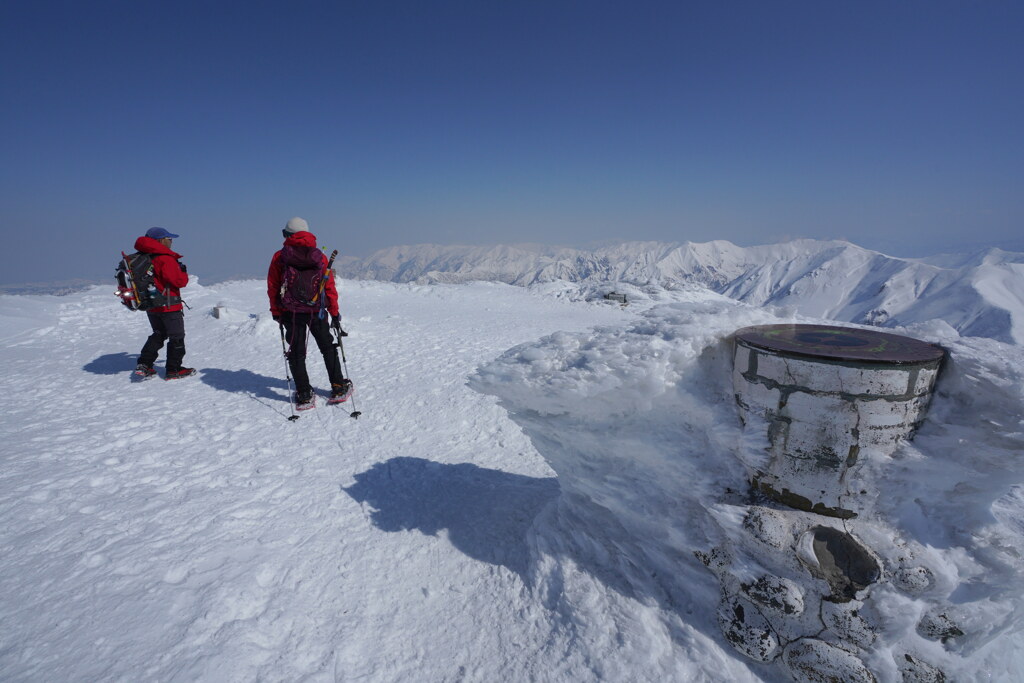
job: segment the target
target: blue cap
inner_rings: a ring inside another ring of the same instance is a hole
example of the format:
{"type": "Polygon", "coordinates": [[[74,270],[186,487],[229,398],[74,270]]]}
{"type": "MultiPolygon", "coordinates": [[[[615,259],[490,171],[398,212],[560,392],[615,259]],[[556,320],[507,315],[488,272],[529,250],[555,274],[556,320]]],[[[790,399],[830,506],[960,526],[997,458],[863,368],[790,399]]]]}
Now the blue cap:
{"type": "Polygon", "coordinates": [[[151,227],[146,233],[146,237],[157,239],[171,238],[175,239],[180,236],[172,233],[161,227],[151,227]]]}

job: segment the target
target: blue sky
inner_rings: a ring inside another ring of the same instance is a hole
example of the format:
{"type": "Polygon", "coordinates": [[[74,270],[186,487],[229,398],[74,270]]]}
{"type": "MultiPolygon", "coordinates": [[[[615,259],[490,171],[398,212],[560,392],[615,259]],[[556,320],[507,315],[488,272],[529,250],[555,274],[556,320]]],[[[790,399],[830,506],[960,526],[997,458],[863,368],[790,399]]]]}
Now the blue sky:
{"type": "Polygon", "coordinates": [[[6,235],[31,234],[32,258],[9,246],[2,255],[1,283],[111,277],[115,255],[156,224],[183,235],[175,244],[192,271],[208,281],[235,274],[262,275],[289,216],[303,216],[324,245],[358,256],[393,244],[538,242],[574,245],[621,238],[672,241],[726,239],[745,246],[799,237],[841,238],[891,254],[910,256],[996,245],[1024,251],[1024,4],[1010,1],[844,2],[361,1],[357,2],[39,2],[6,3],[0,10],[3,156],[0,203],[6,235]]]}

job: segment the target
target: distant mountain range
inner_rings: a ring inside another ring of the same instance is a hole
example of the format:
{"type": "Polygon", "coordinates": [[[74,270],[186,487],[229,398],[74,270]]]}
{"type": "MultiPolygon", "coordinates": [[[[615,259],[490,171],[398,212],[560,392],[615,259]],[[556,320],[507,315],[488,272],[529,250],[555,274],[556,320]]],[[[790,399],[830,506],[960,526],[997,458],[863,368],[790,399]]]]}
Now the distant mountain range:
{"type": "Polygon", "coordinates": [[[33,295],[42,294],[63,296],[87,289],[100,283],[95,280],[83,279],[73,279],[49,282],[35,282],[0,285],[0,294],[11,295],[33,295]]]}
{"type": "MultiPolygon", "coordinates": [[[[681,283],[694,283],[749,304],[791,307],[804,315],[839,321],[892,327],[941,318],[966,336],[988,337],[1008,343],[1024,344],[1024,253],[990,249],[970,254],[944,255],[915,259],[893,257],[842,241],[797,240],[780,244],[743,247],[722,240],[703,243],[626,242],[593,249],[579,249],[538,245],[459,246],[421,245],[389,247],[364,258],[342,257],[335,263],[339,274],[344,278],[427,284],[486,280],[524,286],[559,281],[596,285],[621,283],[642,287],[672,287],[681,283]]],[[[0,294],[66,294],[96,285],[92,280],[0,286],[0,294]]]]}
{"type": "Polygon", "coordinates": [[[805,315],[855,323],[890,327],[941,318],[965,335],[987,337],[1010,343],[1024,343],[1024,254],[993,249],[969,255],[945,255],[922,259],[895,258],[842,241],[797,240],[775,245],[740,247],[724,240],[705,243],[630,242],[589,250],[528,245],[482,247],[423,245],[390,247],[362,259],[348,258],[339,265],[339,274],[347,278],[423,283],[457,283],[481,279],[523,285],[563,280],[571,282],[619,282],[645,286],[683,282],[698,283],[726,296],[755,305],[792,306],[805,315]]]}

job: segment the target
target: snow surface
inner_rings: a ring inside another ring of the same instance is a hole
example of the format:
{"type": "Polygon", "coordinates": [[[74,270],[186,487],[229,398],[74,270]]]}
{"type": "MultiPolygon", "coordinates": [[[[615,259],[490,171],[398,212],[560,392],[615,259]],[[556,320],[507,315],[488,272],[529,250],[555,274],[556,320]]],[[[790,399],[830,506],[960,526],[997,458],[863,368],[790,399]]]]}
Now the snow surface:
{"type": "MultiPolygon", "coordinates": [[[[747,488],[737,452],[745,447],[729,385],[727,336],[741,326],[780,321],[779,312],[737,303],[697,285],[633,287],[630,307],[592,300],[602,289],[554,280],[526,288],[494,283],[416,285],[340,280],[348,368],[357,388],[353,405],[321,406],[290,423],[280,336],[266,309],[264,284],[253,280],[203,287],[193,280],[187,295],[187,364],[200,368],[198,378],[130,384],[128,374],[149,329],[145,316],[122,309],[106,287],[64,296],[0,296],[3,466],[0,470],[0,680],[321,681],[780,681],[777,669],[747,661],[724,641],[715,622],[718,583],[692,554],[720,538],[730,497],[747,488]]],[[[892,460],[893,476],[878,498],[894,541],[908,537],[928,550],[943,579],[929,598],[956,600],[996,634],[971,652],[934,652],[962,680],[1024,680],[1019,618],[1024,532],[1024,349],[994,340],[960,337],[949,323],[923,321],[908,332],[950,348],[952,355],[924,429],[892,460]],[[940,592],[966,575],[972,589],[950,597],[940,592]]],[[[327,383],[319,357],[307,360],[314,383],[327,383]]]]}

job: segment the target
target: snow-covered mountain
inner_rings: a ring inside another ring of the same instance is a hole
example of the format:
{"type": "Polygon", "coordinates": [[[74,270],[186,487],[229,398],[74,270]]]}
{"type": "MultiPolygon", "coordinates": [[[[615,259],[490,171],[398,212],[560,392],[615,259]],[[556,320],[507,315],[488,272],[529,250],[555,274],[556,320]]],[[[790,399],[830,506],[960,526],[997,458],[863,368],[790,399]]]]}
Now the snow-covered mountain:
{"type": "Polygon", "coordinates": [[[913,259],[891,257],[844,241],[797,240],[773,245],[742,247],[722,240],[704,243],[631,242],[589,250],[529,245],[483,247],[423,245],[394,247],[381,250],[364,259],[347,259],[340,271],[345,277],[416,283],[453,283],[481,280],[526,285],[553,281],[626,283],[636,286],[698,283],[737,300],[760,306],[795,307],[801,314],[848,322],[891,327],[942,318],[964,335],[987,337],[1010,343],[1024,344],[1024,254],[993,249],[975,254],[913,259]]]}

